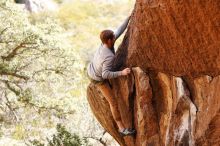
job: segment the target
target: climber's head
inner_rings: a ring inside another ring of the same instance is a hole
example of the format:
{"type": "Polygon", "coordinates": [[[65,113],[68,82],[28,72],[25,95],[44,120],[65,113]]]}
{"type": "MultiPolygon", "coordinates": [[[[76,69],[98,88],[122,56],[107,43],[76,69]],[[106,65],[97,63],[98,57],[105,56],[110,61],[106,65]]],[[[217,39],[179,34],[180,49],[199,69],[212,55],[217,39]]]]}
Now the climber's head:
{"type": "Polygon", "coordinates": [[[115,40],[115,36],[113,31],[111,30],[103,30],[100,35],[100,38],[103,44],[105,44],[109,47],[107,48],[112,48],[114,46],[115,40]]]}

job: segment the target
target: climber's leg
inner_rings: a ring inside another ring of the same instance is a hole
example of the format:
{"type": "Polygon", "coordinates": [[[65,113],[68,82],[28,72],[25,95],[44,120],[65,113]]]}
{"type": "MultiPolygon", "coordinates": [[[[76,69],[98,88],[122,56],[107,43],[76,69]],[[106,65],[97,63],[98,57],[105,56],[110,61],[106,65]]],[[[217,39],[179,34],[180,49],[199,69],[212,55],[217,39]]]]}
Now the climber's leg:
{"type": "Polygon", "coordinates": [[[117,101],[115,97],[111,88],[110,87],[109,83],[106,81],[101,84],[97,84],[97,86],[102,93],[104,97],[105,97],[108,102],[110,106],[111,111],[114,119],[117,124],[120,131],[122,131],[124,128],[125,130],[125,128],[121,120],[120,112],[119,111],[117,101]]]}

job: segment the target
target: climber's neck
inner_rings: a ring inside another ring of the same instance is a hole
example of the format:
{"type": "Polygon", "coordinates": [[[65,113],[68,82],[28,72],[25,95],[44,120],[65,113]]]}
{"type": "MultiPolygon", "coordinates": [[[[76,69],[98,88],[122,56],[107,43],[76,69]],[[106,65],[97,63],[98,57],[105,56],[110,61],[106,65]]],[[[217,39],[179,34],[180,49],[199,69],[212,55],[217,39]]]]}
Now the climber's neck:
{"type": "Polygon", "coordinates": [[[102,45],[106,48],[110,49],[110,46],[107,44],[102,45]]]}
{"type": "Polygon", "coordinates": [[[103,46],[110,49],[114,48],[114,42],[108,42],[110,43],[106,43],[102,44],[105,45],[103,46]]]}

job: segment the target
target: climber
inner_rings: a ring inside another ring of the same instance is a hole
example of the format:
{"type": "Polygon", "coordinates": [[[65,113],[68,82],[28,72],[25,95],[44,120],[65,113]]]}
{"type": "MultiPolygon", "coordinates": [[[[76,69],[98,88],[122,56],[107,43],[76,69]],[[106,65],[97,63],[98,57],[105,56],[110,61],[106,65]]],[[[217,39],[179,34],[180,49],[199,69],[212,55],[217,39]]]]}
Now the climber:
{"type": "Polygon", "coordinates": [[[119,129],[119,133],[123,136],[131,135],[135,134],[135,130],[131,128],[125,128],[125,127],[122,122],[116,99],[111,88],[109,84],[108,79],[120,77],[118,76],[125,76],[129,74],[131,70],[129,69],[131,68],[125,68],[124,70],[120,71],[112,71],[112,66],[115,54],[114,45],[115,42],[124,31],[126,29],[130,19],[130,15],[121,26],[114,32],[111,30],[105,30],[101,32],[100,37],[101,41],[102,41],[101,45],[96,52],[93,59],[89,64],[87,68],[87,72],[90,80],[96,85],[108,102],[114,119],[119,129]]]}

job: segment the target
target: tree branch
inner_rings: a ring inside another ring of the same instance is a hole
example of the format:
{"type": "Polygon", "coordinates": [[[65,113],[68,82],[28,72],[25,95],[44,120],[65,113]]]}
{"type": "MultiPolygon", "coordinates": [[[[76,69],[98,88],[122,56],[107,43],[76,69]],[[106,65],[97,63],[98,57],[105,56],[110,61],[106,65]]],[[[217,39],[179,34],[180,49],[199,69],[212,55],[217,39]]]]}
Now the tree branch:
{"type": "Polygon", "coordinates": [[[96,140],[102,144],[103,146],[107,146],[106,141],[103,140],[103,136],[107,133],[106,132],[105,130],[100,138],[92,136],[83,137],[87,139],[90,138],[96,140]]]}
{"type": "Polygon", "coordinates": [[[30,47],[26,45],[33,45],[37,43],[29,42],[28,43],[28,39],[32,37],[34,35],[29,35],[31,36],[26,37],[20,44],[13,49],[12,50],[7,56],[1,56],[2,59],[8,61],[9,61],[17,55],[19,50],[22,48],[25,48],[30,47]]]}
{"type": "Polygon", "coordinates": [[[16,113],[14,108],[12,108],[11,102],[9,100],[7,96],[6,90],[5,93],[4,91],[6,101],[6,105],[13,114],[17,123],[19,121],[19,119],[16,113]]]}
{"type": "Polygon", "coordinates": [[[26,103],[26,105],[30,105],[30,106],[38,108],[36,109],[45,110],[54,110],[63,114],[73,114],[76,112],[74,111],[63,112],[63,110],[57,107],[57,105],[51,107],[41,106],[31,102],[27,102],[29,103],[26,103]]]}
{"type": "Polygon", "coordinates": [[[10,27],[7,27],[3,29],[0,33],[2,36],[4,32],[8,30],[7,29],[10,27]]]}
{"type": "Polygon", "coordinates": [[[29,78],[29,77],[22,75],[16,74],[18,73],[13,72],[1,71],[0,69],[0,75],[7,75],[16,77],[21,79],[28,80],[29,78]]]}
{"type": "Polygon", "coordinates": [[[10,53],[6,56],[2,56],[3,61],[4,60],[9,61],[17,55],[19,50],[22,48],[28,47],[25,45],[31,45],[32,44],[32,45],[36,43],[28,43],[23,42],[21,43],[10,52],[12,53],[10,53]]]}
{"type": "Polygon", "coordinates": [[[4,82],[7,88],[14,93],[15,93],[16,96],[19,96],[20,95],[20,91],[18,91],[10,85],[9,81],[5,80],[0,80],[3,82],[4,82]]]}

